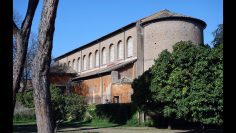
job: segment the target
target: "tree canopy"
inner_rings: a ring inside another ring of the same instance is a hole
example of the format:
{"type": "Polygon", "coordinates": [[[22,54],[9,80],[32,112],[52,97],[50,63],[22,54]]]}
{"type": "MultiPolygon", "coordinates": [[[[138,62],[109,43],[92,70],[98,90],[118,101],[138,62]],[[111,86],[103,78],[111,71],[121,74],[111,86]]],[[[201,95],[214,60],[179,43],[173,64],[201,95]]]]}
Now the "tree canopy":
{"type": "MultiPolygon", "coordinates": [[[[151,75],[148,80],[147,76],[145,81],[143,79],[143,75],[134,81],[134,96],[139,94],[135,90],[139,89],[143,91],[139,96],[139,100],[136,99],[136,103],[143,103],[143,98],[147,99],[145,94],[148,93],[150,101],[152,101],[157,105],[162,105],[157,107],[160,114],[167,118],[183,118],[189,121],[194,122],[198,122],[204,124],[215,124],[219,125],[223,123],[222,114],[223,116],[223,48],[223,44],[219,44],[218,47],[211,48],[207,46],[200,45],[196,45],[191,42],[182,42],[182,41],[175,44],[172,52],[165,50],[160,53],[159,58],[155,59],[155,64],[150,68],[150,72],[144,73],[146,75],[151,75]],[[151,82],[145,87],[143,87],[142,83],[137,83],[138,79],[141,82],[146,83],[147,80],[151,82]]],[[[138,106],[146,107],[142,105],[142,104],[138,104],[138,106]]]]}
{"type": "Polygon", "coordinates": [[[223,24],[219,24],[217,29],[212,33],[214,37],[214,40],[212,42],[213,46],[216,46],[223,43],[223,24]]]}

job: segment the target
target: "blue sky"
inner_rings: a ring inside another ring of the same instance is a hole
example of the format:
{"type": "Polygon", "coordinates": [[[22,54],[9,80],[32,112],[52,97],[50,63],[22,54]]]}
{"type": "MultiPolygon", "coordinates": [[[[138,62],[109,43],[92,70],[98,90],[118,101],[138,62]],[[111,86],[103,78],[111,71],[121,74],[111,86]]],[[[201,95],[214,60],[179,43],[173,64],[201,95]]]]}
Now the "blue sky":
{"type": "MultiPolygon", "coordinates": [[[[142,18],[150,15],[164,9],[167,9],[173,12],[179,13],[201,19],[207,23],[207,27],[204,31],[204,42],[209,44],[213,39],[212,32],[217,28],[218,24],[223,23],[223,0],[60,0],[59,2],[56,20],[53,44],[52,56],[55,57],[59,56],[74,49],[92,41],[105,35],[130,23],[142,18]]],[[[13,0],[13,7],[21,16],[23,20],[27,8],[28,0],[13,0]]],[[[40,0],[39,4],[37,8],[32,27],[32,32],[38,33],[38,29],[41,15],[42,5],[42,0],[40,0]]]]}

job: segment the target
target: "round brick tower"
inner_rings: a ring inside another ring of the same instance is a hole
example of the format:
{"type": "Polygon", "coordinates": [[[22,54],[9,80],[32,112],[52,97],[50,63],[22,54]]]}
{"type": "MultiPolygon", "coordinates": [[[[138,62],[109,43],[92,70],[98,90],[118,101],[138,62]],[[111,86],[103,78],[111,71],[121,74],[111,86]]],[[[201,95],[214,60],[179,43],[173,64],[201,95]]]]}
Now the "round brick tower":
{"type": "Polygon", "coordinates": [[[150,66],[154,64],[154,59],[158,57],[158,56],[161,52],[162,51],[166,49],[170,51],[172,51],[172,46],[176,43],[180,41],[191,41],[195,44],[202,44],[204,43],[203,36],[203,31],[206,27],[206,23],[202,20],[179,14],[174,13],[167,10],[164,10],[157,13],[147,17],[140,20],[140,22],[142,29],[143,37],[144,59],[144,71],[148,69],[150,66]]]}

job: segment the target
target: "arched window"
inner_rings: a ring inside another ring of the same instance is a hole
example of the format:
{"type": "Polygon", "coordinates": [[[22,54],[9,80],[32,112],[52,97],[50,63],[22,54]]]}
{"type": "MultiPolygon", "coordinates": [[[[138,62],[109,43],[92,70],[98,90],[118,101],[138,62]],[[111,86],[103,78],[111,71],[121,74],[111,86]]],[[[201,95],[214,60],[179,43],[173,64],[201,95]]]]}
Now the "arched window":
{"type": "Polygon", "coordinates": [[[106,63],[106,53],[105,46],[102,50],[102,65],[105,65],[106,63]]]}
{"type": "Polygon", "coordinates": [[[114,45],[112,43],[109,48],[109,58],[110,62],[113,62],[114,60],[114,53],[115,55],[114,50],[114,45]]]}
{"type": "Polygon", "coordinates": [[[89,65],[89,69],[93,68],[92,67],[92,53],[90,53],[89,56],[89,62],[88,60],[89,65]]]}
{"type": "Polygon", "coordinates": [[[83,70],[86,70],[87,69],[86,65],[87,67],[86,56],[85,54],[83,57],[83,70]]]}
{"type": "Polygon", "coordinates": [[[129,57],[133,56],[133,41],[132,37],[129,37],[127,40],[127,57],[129,57]]]}
{"type": "Polygon", "coordinates": [[[99,54],[97,49],[95,52],[95,67],[99,67],[99,54]]]}
{"type": "Polygon", "coordinates": [[[71,62],[69,60],[68,65],[69,68],[71,66],[71,62]]]}
{"type": "Polygon", "coordinates": [[[64,63],[64,68],[66,65],[66,63],[64,63]]]}
{"type": "Polygon", "coordinates": [[[75,71],[76,69],[76,67],[75,58],[72,63],[72,66],[75,71]]]}
{"type": "Polygon", "coordinates": [[[124,50],[122,41],[120,41],[118,42],[117,53],[117,58],[119,59],[123,59],[124,51],[123,53],[124,50]]]}
{"type": "Polygon", "coordinates": [[[77,71],[80,72],[81,70],[81,63],[80,58],[78,58],[77,63],[77,71]]]}

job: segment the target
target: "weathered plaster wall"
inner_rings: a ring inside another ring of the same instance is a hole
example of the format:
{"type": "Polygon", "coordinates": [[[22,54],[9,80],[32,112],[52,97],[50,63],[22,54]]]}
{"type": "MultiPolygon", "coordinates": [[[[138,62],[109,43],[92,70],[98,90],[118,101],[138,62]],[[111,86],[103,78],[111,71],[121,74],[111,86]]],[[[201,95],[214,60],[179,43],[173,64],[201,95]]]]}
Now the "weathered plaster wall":
{"type": "Polygon", "coordinates": [[[112,87],[112,99],[114,103],[114,96],[119,96],[119,103],[130,103],[131,101],[131,96],[133,92],[131,85],[132,84],[113,84],[112,87]]]}
{"type": "Polygon", "coordinates": [[[167,20],[165,21],[160,21],[148,24],[144,26],[144,71],[146,70],[154,64],[154,59],[159,57],[158,56],[161,52],[162,51],[166,49],[170,51],[172,51],[172,47],[176,42],[183,41],[189,41],[189,40],[196,44],[204,43],[203,42],[203,26],[198,23],[192,21],[182,20],[167,20]]]}

